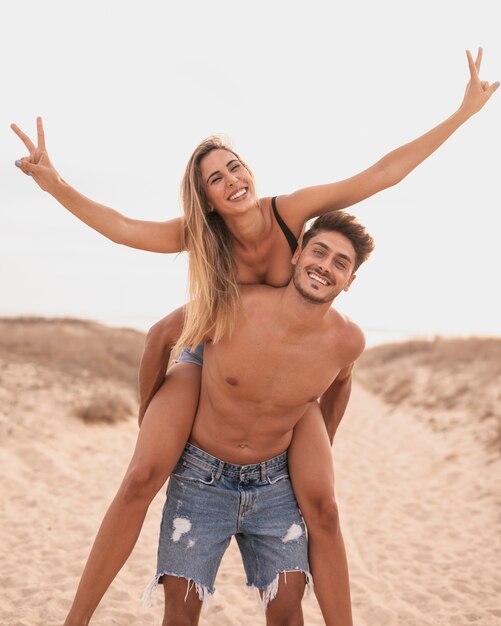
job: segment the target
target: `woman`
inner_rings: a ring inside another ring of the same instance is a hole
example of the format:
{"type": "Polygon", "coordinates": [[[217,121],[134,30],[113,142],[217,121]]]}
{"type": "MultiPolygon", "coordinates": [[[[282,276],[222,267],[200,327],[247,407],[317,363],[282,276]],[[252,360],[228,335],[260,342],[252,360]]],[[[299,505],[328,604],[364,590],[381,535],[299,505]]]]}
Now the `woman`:
{"type": "MultiPolygon", "coordinates": [[[[294,246],[307,220],[328,211],[345,208],[397,183],[433,152],[470,117],[481,109],[500,84],[481,81],[478,75],[482,53],[481,48],[475,62],[467,51],[470,76],[464,99],[459,109],[447,120],[421,137],[387,155],[372,167],[345,181],[300,190],[273,203],[271,199],[257,199],[252,174],[236,154],[218,142],[204,142],[190,159],[183,182],[184,218],[158,223],[131,220],[84,197],[59,178],[46,153],[42,123],[38,119],[38,147],[14,125],[14,129],[31,153],[16,164],[77,217],[112,240],[133,247],[160,252],[177,252],[186,248],[190,253],[190,303],[187,308],[185,325],[180,314],[169,317],[156,334],[165,334],[164,345],[182,347],[199,344],[210,329],[216,338],[231,331],[233,312],[238,303],[238,284],[259,282],[277,286],[285,285],[291,276],[290,261],[294,246]]],[[[130,553],[139,533],[148,505],[176,463],[189,434],[196,406],[200,381],[200,368],[190,362],[182,362],[172,367],[155,401],[166,404],[161,424],[145,418],[134,455],[122,485],[100,528],[66,624],[86,624],[106,589],[130,553]]],[[[311,439],[298,429],[291,447],[290,466],[295,491],[309,531],[311,565],[316,591],[326,624],[350,624],[351,619],[344,553],[334,552],[330,541],[337,522],[330,453],[321,441],[321,452],[313,455],[316,466],[312,468],[311,439]],[[332,590],[332,579],[341,580],[340,589],[332,590]],[[295,469],[309,467],[308,477],[295,469]],[[318,481],[317,474],[324,475],[324,480],[318,481]]],[[[143,412],[157,385],[144,372],[151,359],[162,360],[163,356],[150,357],[147,352],[143,359],[143,412]]],[[[323,406],[339,417],[339,409],[324,402],[323,406]]],[[[331,415],[325,414],[327,426],[331,425],[331,415]]],[[[310,410],[319,412],[317,405],[310,410]]]]}

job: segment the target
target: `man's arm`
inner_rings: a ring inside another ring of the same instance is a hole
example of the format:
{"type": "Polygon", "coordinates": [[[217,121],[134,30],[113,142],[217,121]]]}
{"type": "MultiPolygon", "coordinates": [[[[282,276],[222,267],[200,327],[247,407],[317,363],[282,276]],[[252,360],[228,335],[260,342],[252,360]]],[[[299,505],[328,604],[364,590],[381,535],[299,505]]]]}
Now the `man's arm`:
{"type": "Polygon", "coordinates": [[[351,393],[353,363],[351,365],[343,369],[322,396],[319,401],[321,411],[326,427],[331,445],[340,422],[345,412],[351,393]]]}
{"type": "Polygon", "coordinates": [[[177,309],[155,324],[148,333],[145,344],[145,349],[141,361],[139,372],[140,405],[138,418],[139,426],[153,397],[164,381],[171,354],[172,348],[176,343],[181,333],[184,322],[184,306],[177,309]]]}

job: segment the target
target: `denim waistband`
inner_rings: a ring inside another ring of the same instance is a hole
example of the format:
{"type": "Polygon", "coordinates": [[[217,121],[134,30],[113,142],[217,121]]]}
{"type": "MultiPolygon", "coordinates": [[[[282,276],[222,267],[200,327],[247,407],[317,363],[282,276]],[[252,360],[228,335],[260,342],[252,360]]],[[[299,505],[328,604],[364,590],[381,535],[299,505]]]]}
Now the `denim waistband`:
{"type": "Polygon", "coordinates": [[[265,478],[268,472],[277,471],[287,466],[287,451],[266,461],[258,463],[243,465],[228,463],[213,456],[190,443],[187,443],[181,458],[205,470],[215,470],[217,479],[222,475],[251,479],[254,478],[265,478]]]}

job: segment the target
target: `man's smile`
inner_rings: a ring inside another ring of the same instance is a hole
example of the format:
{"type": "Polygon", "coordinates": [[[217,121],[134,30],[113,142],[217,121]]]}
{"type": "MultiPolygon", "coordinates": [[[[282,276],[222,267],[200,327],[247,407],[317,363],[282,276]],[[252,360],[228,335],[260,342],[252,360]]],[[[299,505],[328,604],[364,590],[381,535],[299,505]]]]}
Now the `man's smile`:
{"type": "Polygon", "coordinates": [[[321,276],[317,273],[313,271],[308,271],[307,273],[308,275],[311,279],[316,281],[325,286],[332,284],[332,283],[325,278],[321,276]]]}

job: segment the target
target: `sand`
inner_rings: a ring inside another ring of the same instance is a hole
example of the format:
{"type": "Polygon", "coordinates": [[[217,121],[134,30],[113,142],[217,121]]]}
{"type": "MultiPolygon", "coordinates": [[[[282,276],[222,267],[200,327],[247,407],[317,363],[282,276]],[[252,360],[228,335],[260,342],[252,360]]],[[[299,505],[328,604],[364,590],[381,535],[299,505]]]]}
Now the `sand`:
{"type": "MultiPolygon", "coordinates": [[[[387,405],[359,384],[355,384],[350,405],[334,445],[338,498],[350,567],[355,623],[360,626],[459,626],[466,625],[493,626],[501,622],[501,458],[498,451],[455,428],[434,429],[402,403],[387,405]]],[[[0,625],[25,626],[62,624],[98,524],[121,479],[135,441],[137,427],[133,417],[110,424],[87,424],[75,416],[76,409],[88,395],[89,381],[54,372],[48,365],[29,363],[3,354],[0,363],[0,560],[0,625]]],[[[141,594],[154,572],[159,523],[164,494],[160,492],[150,509],[142,534],[134,553],[108,592],[91,623],[97,626],[161,625],[162,594],[158,592],[155,609],[147,611],[141,607],[141,594]]],[[[247,592],[238,550],[233,543],[224,558],[217,582],[219,592],[200,622],[208,626],[265,624],[255,598],[247,592]]],[[[304,600],[305,624],[317,625],[323,622],[315,600],[304,600]]],[[[117,394],[128,394],[122,382],[114,382],[117,394]]]]}

